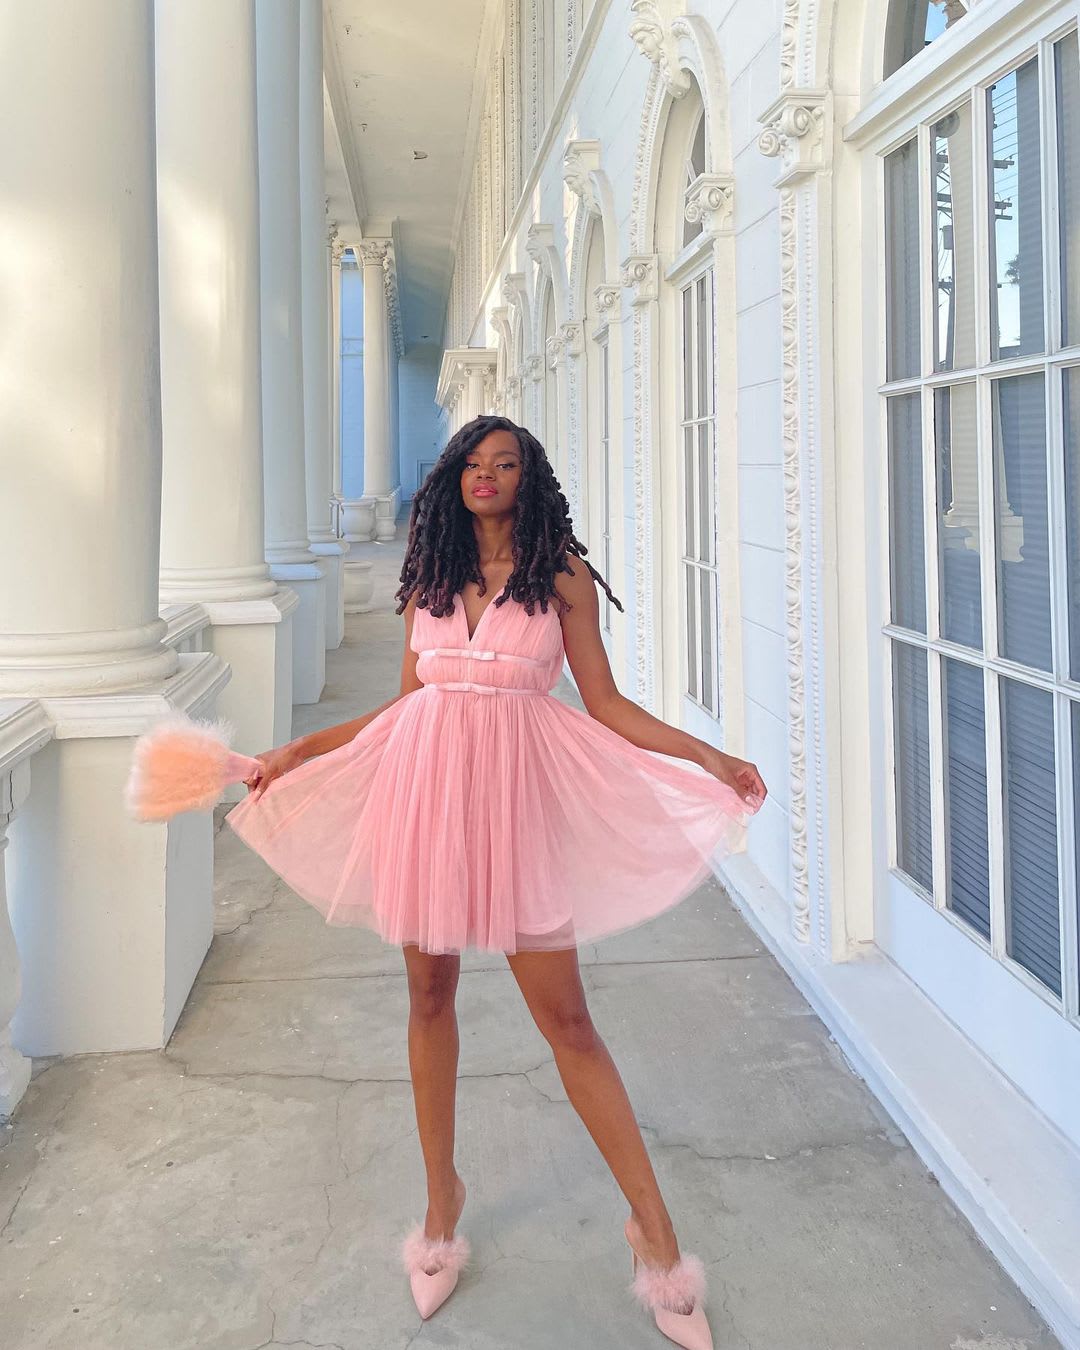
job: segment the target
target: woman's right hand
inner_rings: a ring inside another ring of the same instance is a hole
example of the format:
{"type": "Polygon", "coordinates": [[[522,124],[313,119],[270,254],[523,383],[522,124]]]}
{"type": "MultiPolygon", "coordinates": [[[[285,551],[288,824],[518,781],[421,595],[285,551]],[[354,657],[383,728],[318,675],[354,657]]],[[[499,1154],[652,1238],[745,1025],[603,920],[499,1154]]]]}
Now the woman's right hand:
{"type": "Polygon", "coordinates": [[[252,797],[257,800],[264,793],[271,782],[304,762],[305,757],[294,741],[283,746],[254,756],[259,760],[262,767],[243,780],[248,787],[252,797]]]}

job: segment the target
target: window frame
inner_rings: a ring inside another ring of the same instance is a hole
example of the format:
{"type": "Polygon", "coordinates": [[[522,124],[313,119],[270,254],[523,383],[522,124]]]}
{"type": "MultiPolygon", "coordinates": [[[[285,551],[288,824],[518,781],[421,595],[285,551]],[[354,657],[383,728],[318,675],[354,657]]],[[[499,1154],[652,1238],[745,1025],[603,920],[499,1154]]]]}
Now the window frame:
{"type": "Polygon", "coordinates": [[[889,878],[923,900],[1072,1025],[1080,1025],[1080,953],[1078,949],[1076,818],[1073,801],[1075,764],[1080,748],[1072,738],[1072,706],[1080,701],[1080,681],[1069,674],[1069,612],[1065,488],[1067,478],[1063,418],[1064,370],[1080,366],[1080,338],[1067,348],[1061,345],[1061,289],[1054,44],[1078,27],[1076,5],[1039,6],[1021,31],[997,0],[982,0],[968,15],[887,80],[843,133],[872,159],[878,249],[885,239],[886,156],[917,138],[920,242],[920,374],[909,378],[886,379],[886,267],[877,269],[874,393],[880,454],[878,633],[881,643],[886,863],[889,878]],[[988,91],[993,84],[1037,55],[1039,64],[1044,351],[1037,355],[991,360],[988,192],[988,91]],[[1061,997],[1008,954],[1004,849],[993,842],[1004,839],[1006,808],[1002,751],[1003,678],[1049,691],[1053,699],[1061,997]],[[1035,372],[1044,377],[1052,671],[1042,672],[999,655],[999,581],[991,400],[995,381],[1035,372]],[[991,926],[989,941],[947,905],[945,728],[943,706],[946,659],[967,663],[983,673],[991,926]],[[974,364],[949,370],[935,370],[935,271],[927,244],[936,237],[931,196],[932,125],[971,100],[976,279],[974,364]],[[934,416],[935,389],[974,383],[977,424],[982,646],[979,652],[942,637],[937,443],[934,416]],[[897,641],[926,651],[934,896],[900,869],[892,648],[897,641]],[[908,392],[920,395],[926,635],[892,624],[887,414],[889,398],[908,392]],[[996,31],[999,40],[991,49],[985,38],[996,31]]]}

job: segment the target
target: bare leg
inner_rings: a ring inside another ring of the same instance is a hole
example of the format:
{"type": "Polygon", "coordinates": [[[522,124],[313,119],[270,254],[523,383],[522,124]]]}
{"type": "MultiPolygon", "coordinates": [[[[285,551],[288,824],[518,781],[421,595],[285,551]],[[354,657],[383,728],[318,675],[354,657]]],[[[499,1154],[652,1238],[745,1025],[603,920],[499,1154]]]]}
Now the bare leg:
{"type": "Polygon", "coordinates": [[[550,1045],[567,1095],[603,1156],[631,1208],[630,1225],[638,1251],[648,1263],[667,1269],[680,1259],[679,1247],[636,1118],[617,1068],[591,1020],[581,982],[576,949],[521,953],[506,957],[537,1026],[550,1045]]]}
{"type": "Polygon", "coordinates": [[[455,1002],[461,959],[453,955],[430,956],[414,945],[404,947],[410,1002],[408,1053],[417,1125],[427,1176],[428,1204],[424,1233],[430,1238],[452,1237],[465,1200],[465,1187],[454,1165],[456,1085],[459,1044],[455,1002]]]}

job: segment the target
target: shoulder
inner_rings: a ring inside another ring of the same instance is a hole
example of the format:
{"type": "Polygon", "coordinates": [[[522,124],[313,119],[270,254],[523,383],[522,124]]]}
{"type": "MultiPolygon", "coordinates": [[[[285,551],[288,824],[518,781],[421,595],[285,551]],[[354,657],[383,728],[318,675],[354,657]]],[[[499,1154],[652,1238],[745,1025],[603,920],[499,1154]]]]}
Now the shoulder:
{"type": "Polygon", "coordinates": [[[591,604],[596,605],[596,583],[584,560],[576,556],[567,556],[567,566],[573,571],[556,573],[554,580],[555,590],[571,607],[585,609],[591,604]]]}

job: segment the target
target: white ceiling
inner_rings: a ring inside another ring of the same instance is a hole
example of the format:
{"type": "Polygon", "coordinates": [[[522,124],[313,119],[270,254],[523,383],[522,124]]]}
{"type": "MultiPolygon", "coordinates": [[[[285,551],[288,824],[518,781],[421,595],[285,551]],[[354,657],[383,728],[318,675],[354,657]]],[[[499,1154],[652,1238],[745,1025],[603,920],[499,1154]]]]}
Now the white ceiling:
{"type": "Polygon", "coordinates": [[[473,162],[483,96],[477,71],[486,70],[495,21],[503,0],[324,0],[324,54],[326,70],[327,190],[329,217],[338,221],[344,237],[396,236],[397,270],[405,343],[441,340],[455,244],[467,189],[466,175],[473,162]],[[413,150],[426,151],[426,159],[414,160],[413,150]]]}

